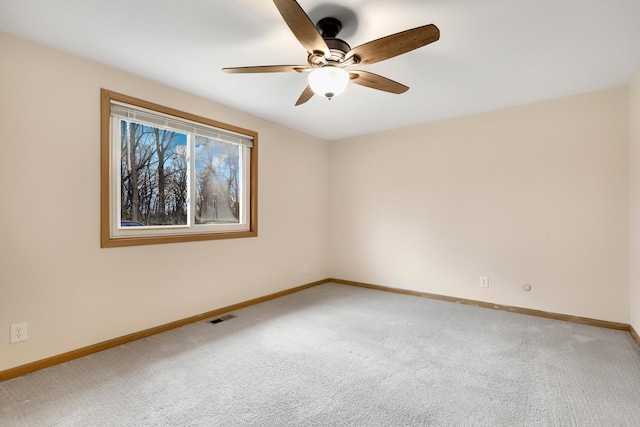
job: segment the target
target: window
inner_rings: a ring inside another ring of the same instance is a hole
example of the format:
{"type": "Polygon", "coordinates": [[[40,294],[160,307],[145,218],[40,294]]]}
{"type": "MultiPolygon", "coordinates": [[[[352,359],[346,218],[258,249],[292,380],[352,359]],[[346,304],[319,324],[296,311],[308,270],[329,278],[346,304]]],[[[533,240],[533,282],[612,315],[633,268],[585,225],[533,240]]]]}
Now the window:
{"type": "Polygon", "coordinates": [[[109,247],[257,236],[257,133],[102,89],[101,97],[101,247],[109,247]]]}

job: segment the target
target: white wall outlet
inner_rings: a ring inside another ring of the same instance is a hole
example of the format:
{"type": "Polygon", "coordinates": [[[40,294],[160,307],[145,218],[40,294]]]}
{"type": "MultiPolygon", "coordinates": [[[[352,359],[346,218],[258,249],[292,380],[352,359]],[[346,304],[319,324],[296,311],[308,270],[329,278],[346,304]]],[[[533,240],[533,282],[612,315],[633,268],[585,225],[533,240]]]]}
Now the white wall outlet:
{"type": "Polygon", "coordinates": [[[11,324],[10,341],[11,344],[21,342],[27,340],[27,322],[21,322],[23,323],[11,324]]]}
{"type": "Polygon", "coordinates": [[[305,264],[303,267],[303,273],[305,274],[309,274],[310,270],[310,268],[308,264],[305,264]]]}
{"type": "Polygon", "coordinates": [[[480,279],[480,287],[484,288],[488,288],[489,286],[489,280],[487,276],[481,276],[480,279]]]}

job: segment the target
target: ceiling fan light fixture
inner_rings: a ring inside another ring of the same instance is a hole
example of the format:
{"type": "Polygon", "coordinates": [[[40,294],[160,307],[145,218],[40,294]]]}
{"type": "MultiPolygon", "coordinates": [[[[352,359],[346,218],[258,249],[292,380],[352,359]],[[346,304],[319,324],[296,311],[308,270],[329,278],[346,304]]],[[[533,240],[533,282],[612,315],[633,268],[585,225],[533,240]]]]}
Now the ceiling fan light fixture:
{"type": "MultiPolygon", "coordinates": [[[[331,99],[344,91],[351,80],[354,84],[394,94],[406,93],[409,87],[379,75],[365,71],[351,69],[355,64],[367,65],[383,61],[409,52],[439,40],[441,31],[432,23],[379,38],[360,45],[352,49],[346,41],[337,38],[342,28],[342,22],[338,19],[330,16],[319,20],[315,26],[307,14],[296,0],[272,0],[291,31],[308,53],[306,65],[271,65],[223,68],[227,73],[260,73],[291,72],[308,73],[308,84],[296,102],[296,106],[303,104],[316,95],[331,99]]],[[[356,22],[355,17],[349,16],[351,22],[356,22]]]]}
{"type": "Polygon", "coordinates": [[[345,69],[338,67],[329,65],[313,70],[308,76],[309,85],[315,94],[330,99],[341,94],[346,88],[350,79],[349,74],[345,69]]]}

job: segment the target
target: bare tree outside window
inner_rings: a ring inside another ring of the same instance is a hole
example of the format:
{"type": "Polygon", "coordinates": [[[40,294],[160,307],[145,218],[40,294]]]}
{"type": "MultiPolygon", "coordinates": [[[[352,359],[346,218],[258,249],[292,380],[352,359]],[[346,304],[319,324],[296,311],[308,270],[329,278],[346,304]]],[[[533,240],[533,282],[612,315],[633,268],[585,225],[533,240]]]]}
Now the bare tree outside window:
{"type": "Polygon", "coordinates": [[[237,223],[239,218],[238,198],[239,164],[240,153],[239,146],[200,136],[196,136],[195,149],[195,162],[197,182],[196,191],[196,223],[200,224],[213,223],[237,223]]]}
{"type": "Polygon", "coordinates": [[[121,120],[121,220],[136,222],[146,225],[186,225],[188,220],[186,212],[187,188],[186,135],[172,131],[128,121],[121,120]]]}
{"type": "Polygon", "coordinates": [[[111,92],[103,89],[101,93],[101,152],[102,176],[101,246],[106,247],[257,236],[257,133],[251,131],[111,92]]]}

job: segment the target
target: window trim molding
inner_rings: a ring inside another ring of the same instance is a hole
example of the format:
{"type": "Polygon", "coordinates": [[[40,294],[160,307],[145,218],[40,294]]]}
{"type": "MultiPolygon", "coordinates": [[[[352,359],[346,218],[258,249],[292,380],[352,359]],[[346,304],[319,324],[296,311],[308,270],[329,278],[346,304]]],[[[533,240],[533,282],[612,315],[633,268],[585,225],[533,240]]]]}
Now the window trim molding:
{"type": "Polygon", "coordinates": [[[252,237],[256,237],[258,233],[258,136],[257,132],[199,116],[118,93],[101,88],[100,119],[101,134],[100,163],[101,176],[100,181],[100,240],[102,248],[185,242],[252,237]],[[110,195],[111,159],[111,116],[110,105],[112,100],[117,101],[174,116],[183,119],[201,123],[233,132],[253,137],[249,168],[249,183],[248,230],[242,231],[211,232],[149,236],[121,237],[115,237],[111,235],[110,207],[111,199],[110,195]]]}

